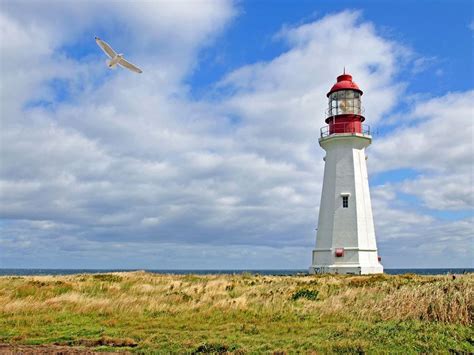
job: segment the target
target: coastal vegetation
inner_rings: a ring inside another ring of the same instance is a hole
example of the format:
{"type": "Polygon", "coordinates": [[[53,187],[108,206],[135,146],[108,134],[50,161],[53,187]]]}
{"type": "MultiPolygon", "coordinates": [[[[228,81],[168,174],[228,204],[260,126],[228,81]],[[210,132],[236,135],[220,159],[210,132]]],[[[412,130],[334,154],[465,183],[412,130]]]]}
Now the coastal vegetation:
{"type": "Polygon", "coordinates": [[[163,275],[144,272],[69,275],[65,276],[0,276],[0,343],[11,349],[23,346],[56,346],[93,350],[176,353],[255,353],[332,352],[361,353],[365,352],[432,353],[474,353],[474,274],[453,276],[385,275],[361,276],[321,275],[269,276],[248,274],[232,275],[163,275]]]}

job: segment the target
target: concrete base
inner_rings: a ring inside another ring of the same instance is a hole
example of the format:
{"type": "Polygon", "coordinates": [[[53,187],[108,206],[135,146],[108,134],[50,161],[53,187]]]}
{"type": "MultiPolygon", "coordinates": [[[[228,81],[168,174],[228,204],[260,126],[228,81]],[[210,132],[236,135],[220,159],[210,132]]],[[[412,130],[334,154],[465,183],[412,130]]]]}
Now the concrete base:
{"type": "Polygon", "coordinates": [[[314,265],[309,268],[309,274],[349,274],[360,275],[375,274],[379,274],[383,273],[383,267],[381,264],[374,266],[362,266],[351,264],[353,265],[340,265],[335,264],[331,265],[314,265]]]}

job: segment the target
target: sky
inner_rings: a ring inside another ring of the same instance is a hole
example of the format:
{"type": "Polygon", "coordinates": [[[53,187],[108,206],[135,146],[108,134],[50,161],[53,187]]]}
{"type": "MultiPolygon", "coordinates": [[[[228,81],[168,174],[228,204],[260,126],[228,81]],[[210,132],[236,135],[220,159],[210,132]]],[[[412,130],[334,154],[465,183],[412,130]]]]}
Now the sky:
{"type": "Polygon", "coordinates": [[[325,125],[326,94],[345,67],[363,91],[366,122],[372,127],[373,141],[366,153],[378,250],[385,268],[474,268],[474,72],[474,21],[472,1],[210,1],[52,1],[0,0],[0,268],[230,269],[308,269],[315,242],[324,166],[324,152],[318,145],[319,129],[325,125]],[[93,39],[98,35],[144,71],[141,75],[122,69],[108,70],[105,56],[93,39]]]}

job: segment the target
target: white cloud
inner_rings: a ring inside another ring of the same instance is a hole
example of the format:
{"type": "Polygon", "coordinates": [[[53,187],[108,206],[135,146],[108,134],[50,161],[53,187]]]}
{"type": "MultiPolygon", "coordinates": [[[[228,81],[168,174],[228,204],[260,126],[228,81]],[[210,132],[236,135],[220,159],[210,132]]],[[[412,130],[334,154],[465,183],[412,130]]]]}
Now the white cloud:
{"type": "MultiPolygon", "coordinates": [[[[377,139],[370,151],[370,168],[375,172],[386,172],[407,169],[417,172],[414,177],[406,178],[402,181],[379,187],[374,191],[374,212],[378,236],[382,246],[397,244],[397,252],[405,255],[408,266],[428,267],[439,266],[441,261],[446,265],[461,267],[473,266],[474,252],[472,241],[474,196],[473,175],[474,138],[473,133],[474,91],[450,93],[443,96],[426,100],[422,99],[415,103],[411,112],[398,118],[398,124],[390,134],[382,138],[377,139]],[[447,218],[439,217],[439,213],[432,213],[441,211],[459,214],[454,219],[447,214],[447,218]],[[415,203],[411,200],[404,202],[403,194],[415,197],[421,203],[415,203]]],[[[397,254],[387,248],[389,264],[396,265],[397,254]]]]}
{"type": "Polygon", "coordinates": [[[474,208],[473,176],[468,172],[464,173],[452,173],[445,175],[424,176],[414,180],[402,182],[400,190],[405,193],[417,196],[422,199],[425,207],[437,210],[468,210],[474,208]]]}
{"type": "MultiPolygon", "coordinates": [[[[287,103],[286,111],[292,108],[301,116],[301,109],[313,109],[313,116],[303,115],[302,119],[315,120],[315,116],[323,114],[326,103],[325,93],[329,90],[335,78],[335,73],[341,73],[344,66],[348,69],[370,100],[365,103],[367,116],[372,123],[378,121],[383,113],[392,108],[401,87],[393,84],[393,77],[409,51],[396,43],[388,41],[378,36],[373,26],[369,23],[361,23],[359,12],[343,12],[338,14],[327,16],[318,21],[294,28],[286,28],[279,33],[278,37],[288,42],[291,49],[269,62],[258,63],[240,68],[223,79],[220,85],[229,86],[244,94],[232,98],[231,104],[249,114],[257,113],[261,116],[280,113],[287,103]]],[[[310,126],[308,120],[301,123],[306,128],[310,126]]]]}
{"type": "Polygon", "coordinates": [[[438,210],[455,210],[472,209],[474,205],[473,174],[474,138],[474,90],[460,93],[449,93],[445,96],[421,102],[415,105],[412,112],[404,117],[390,135],[378,140],[371,150],[371,167],[374,172],[409,168],[420,173],[418,177],[405,182],[400,185],[400,191],[417,196],[421,199],[426,207],[438,210]]]}
{"type": "Polygon", "coordinates": [[[396,197],[399,186],[387,184],[372,188],[372,201],[379,253],[383,258],[382,262],[386,268],[425,268],[456,267],[461,268],[474,267],[474,252],[472,242],[472,230],[474,230],[474,218],[468,217],[452,220],[434,217],[429,215],[416,204],[396,197]]]}
{"type": "Polygon", "coordinates": [[[423,168],[428,168],[434,170],[444,170],[458,162],[465,168],[470,162],[465,159],[469,153],[469,147],[471,140],[473,124],[471,119],[474,112],[472,101],[474,97],[474,91],[470,91],[448,93],[443,96],[430,99],[420,99],[413,103],[411,112],[399,117],[396,122],[390,122],[396,125],[395,130],[390,134],[389,139],[384,139],[377,147],[376,153],[385,152],[386,157],[390,157],[389,161],[377,161],[377,169],[386,169],[388,165],[396,167],[413,166],[413,159],[423,163],[423,168]],[[437,160],[432,158],[433,148],[442,150],[444,152],[441,163],[437,160]],[[397,145],[401,145],[406,148],[402,150],[390,149],[397,145]],[[408,158],[401,159],[396,155],[406,153],[408,158]],[[453,157],[458,158],[456,162],[451,161],[453,157]],[[386,152],[391,152],[390,156],[386,152]]]}

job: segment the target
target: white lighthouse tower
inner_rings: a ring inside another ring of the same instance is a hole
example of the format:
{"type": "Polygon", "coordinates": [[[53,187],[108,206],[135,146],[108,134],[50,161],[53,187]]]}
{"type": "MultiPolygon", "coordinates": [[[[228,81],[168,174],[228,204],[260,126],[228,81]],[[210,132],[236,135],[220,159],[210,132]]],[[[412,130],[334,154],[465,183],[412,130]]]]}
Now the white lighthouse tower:
{"type": "Polygon", "coordinates": [[[383,273],[383,268],[378,257],[369,189],[365,150],[371,143],[370,127],[361,123],[365,120],[361,103],[361,97],[363,93],[352,80],[352,76],[344,73],[337,78],[337,82],[328,93],[329,105],[325,122],[329,125],[322,128],[319,144],[326,151],[323,187],[319,215],[316,246],[313,252],[310,273],[368,274],[383,273]]]}

